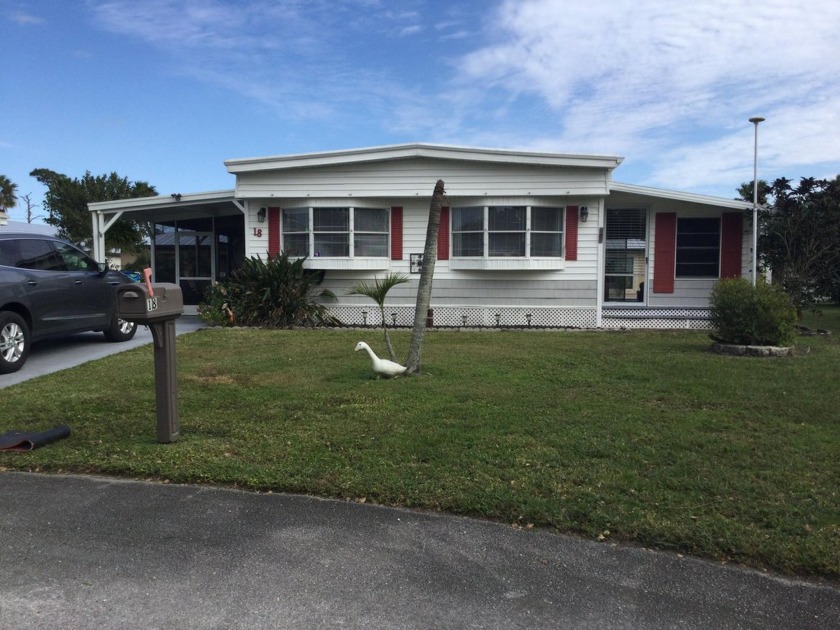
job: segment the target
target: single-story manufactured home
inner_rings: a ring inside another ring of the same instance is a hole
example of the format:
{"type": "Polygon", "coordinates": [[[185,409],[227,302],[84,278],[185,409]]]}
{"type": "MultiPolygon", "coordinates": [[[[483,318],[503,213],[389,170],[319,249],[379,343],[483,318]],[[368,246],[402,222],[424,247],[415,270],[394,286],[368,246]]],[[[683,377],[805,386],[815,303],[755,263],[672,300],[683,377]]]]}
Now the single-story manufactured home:
{"type": "Polygon", "coordinates": [[[306,257],[305,267],[324,272],[323,286],[337,296],[327,303],[331,314],[347,325],[379,324],[379,313],[368,298],[346,295],[353,284],[392,272],[405,274],[411,281],[391,289],[385,311],[391,325],[411,326],[433,187],[438,179],[444,180],[447,196],[441,219],[431,304],[433,326],[517,326],[603,328],[626,327],[706,327],[710,293],[718,278],[750,275],[752,267],[752,229],[747,202],[613,182],[613,172],[623,160],[616,156],[559,154],[418,144],[400,145],[225,161],[226,169],[237,178],[234,190],[169,195],[91,204],[95,258],[104,258],[106,232],[121,215],[154,224],[152,251],[153,281],[180,284],[187,305],[196,308],[207,285],[227,278],[247,256],[264,258],[283,252],[293,257],[306,257]]]}

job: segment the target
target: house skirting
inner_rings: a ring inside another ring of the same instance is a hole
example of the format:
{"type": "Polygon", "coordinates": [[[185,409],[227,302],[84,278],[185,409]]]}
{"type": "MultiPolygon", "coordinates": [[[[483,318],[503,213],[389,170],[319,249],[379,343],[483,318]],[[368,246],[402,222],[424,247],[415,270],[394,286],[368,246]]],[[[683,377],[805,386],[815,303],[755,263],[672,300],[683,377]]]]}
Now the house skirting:
{"type": "MultiPolygon", "coordinates": [[[[464,328],[548,328],[563,329],[568,328],[591,329],[597,328],[597,309],[593,308],[461,306],[454,305],[436,306],[432,304],[428,323],[431,327],[464,328]]],[[[653,308],[603,308],[601,328],[608,329],[634,328],[645,329],[709,329],[708,309],[688,308],[653,308]]],[[[369,305],[327,306],[328,313],[346,326],[381,326],[381,317],[378,307],[374,304],[369,305]]],[[[385,314],[387,325],[399,327],[412,327],[414,320],[414,306],[385,306],[385,314]]]]}
{"type": "Polygon", "coordinates": [[[694,329],[705,330],[710,329],[709,314],[709,308],[650,308],[638,307],[632,308],[610,307],[604,307],[602,311],[602,320],[601,327],[607,329],[627,329],[631,328],[646,329],[694,329]]]}

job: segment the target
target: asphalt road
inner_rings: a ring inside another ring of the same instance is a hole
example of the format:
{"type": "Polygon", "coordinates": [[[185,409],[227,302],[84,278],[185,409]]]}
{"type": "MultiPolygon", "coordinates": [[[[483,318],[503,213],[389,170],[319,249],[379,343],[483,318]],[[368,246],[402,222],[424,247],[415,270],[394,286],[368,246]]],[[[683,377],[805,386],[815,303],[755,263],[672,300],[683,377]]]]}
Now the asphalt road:
{"type": "Polygon", "coordinates": [[[4,472],[0,474],[0,628],[16,630],[86,628],[160,629],[177,628],[368,628],[411,629],[461,628],[684,629],[836,629],[840,620],[840,591],[833,588],[639,548],[612,545],[459,517],[306,497],[100,478],[4,472]]]}

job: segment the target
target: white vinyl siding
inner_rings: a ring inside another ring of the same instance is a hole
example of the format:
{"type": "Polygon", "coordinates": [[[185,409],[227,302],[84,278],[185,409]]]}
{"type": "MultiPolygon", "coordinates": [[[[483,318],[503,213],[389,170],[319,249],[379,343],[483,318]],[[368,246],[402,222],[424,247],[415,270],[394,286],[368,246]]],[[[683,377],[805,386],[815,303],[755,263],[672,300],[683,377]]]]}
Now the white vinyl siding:
{"type": "Polygon", "coordinates": [[[561,196],[582,195],[602,196],[608,193],[608,172],[601,168],[566,167],[562,168],[536,165],[500,164],[418,158],[384,162],[331,165],[316,168],[300,168],[238,173],[236,191],[237,198],[304,198],[311,196],[339,198],[415,196],[430,197],[438,178],[444,178],[447,193],[454,196],[561,196]]]}

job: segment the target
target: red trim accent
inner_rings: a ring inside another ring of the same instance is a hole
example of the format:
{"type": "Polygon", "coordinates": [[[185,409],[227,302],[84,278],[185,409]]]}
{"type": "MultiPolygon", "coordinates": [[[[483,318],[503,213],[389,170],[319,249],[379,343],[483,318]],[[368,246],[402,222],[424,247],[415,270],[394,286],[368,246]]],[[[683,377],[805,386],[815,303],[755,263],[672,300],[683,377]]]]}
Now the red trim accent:
{"type": "Polygon", "coordinates": [[[736,278],[741,276],[742,272],[743,217],[742,212],[723,213],[721,223],[721,253],[720,278],[736,278]]]}
{"type": "Polygon", "coordinates": [[[566,206],[565,226],[566,230],[565,239],[565,260],[570,261],[576,261],[578,258],[578,228],[579,220],[578,213],[579,209],[578,206],[566,206]]]}
{"type": "Polygon", "coordinates": [[[280,209],[276,207],[268,208],[268,254],[270,257],[278,255],[280,251],[280,209]]]}
{"type": "Polygon", "coordinates": [[[655,241],[654,254],[653,293],[674,293],[674,287],[676,244],[676,233],[677,217],[676,213],[656,213],[655,218],[655,241]]]}
{"type": "Polygon", "coordinates": [[[403,260],[403,207],[391,207],[391,260],[403,260]]]}
{"type": "Polygon", "coordinates": [[[438,238],[438,243],[437,260],[449,260],[450,240],[450,209],[447,205],[441,208],[439,229],[438,238]]]}

